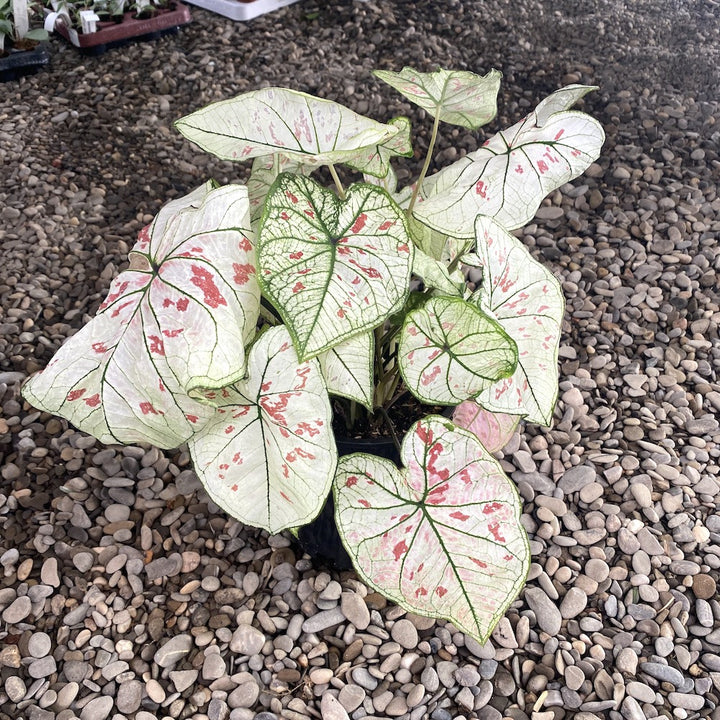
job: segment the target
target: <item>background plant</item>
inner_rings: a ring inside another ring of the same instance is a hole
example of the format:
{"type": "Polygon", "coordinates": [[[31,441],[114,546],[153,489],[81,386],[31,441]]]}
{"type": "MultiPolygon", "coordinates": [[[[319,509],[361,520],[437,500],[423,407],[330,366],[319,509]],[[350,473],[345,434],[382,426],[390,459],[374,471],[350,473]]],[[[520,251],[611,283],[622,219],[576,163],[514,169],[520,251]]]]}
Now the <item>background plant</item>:
{"type": "Polygon", "coordinates": [[[30,28],[30,18],[36,11],[35,3],[24,0],[0,0],[0,53],[4,51],[9,44],[17,45],[22,40],[38,42],[48,39],[48,32],[42,28],[30,28]]]}
{"type": "Polygon", "coordinates": [[[398,192],[390,158],[411,155],[410,122],[402,117],[381,124],[330,101],[279,88],[265,88],[202,109],[176,123],[188,138],[221,158],[254,160],[248,186],[207,184],[164,207],[131,252],[129,269],[117,277],[96,318],[63,346],[44,371],[26,384],[24,394],[35,406],[59,414],[104,442],[148,442],[168,449],[187,442],[198,474],[214,500],[241,521],[275,532],[305,524],[319,513],[332,486],[339,530],[359,574],[371,585],[414,612],[448,618],[461,630],[484,640],[523,584],[530,561],[517,492],[487,448],[499,448],[521,418],[549,425],[557,395],[557,355],[564,304],[558,281],[509,233],[532,218],[545,195],[580,173],[598,155],[604,134],[595,119],[568,109],[591,88],[573,85],[552,94],[516,125],[491,137],[483,147],[431,176],[427,174],[441,121],[476,129],[494,118],[500,75],[445,71],[423,74],[407,68],[400,73],[376,73],[433,117],[430,148],[416,184],[398,192]],[[454,422],[434,413],[415,421],[399,447],[403,467],[366,453],[336,458],[331,397],[344,397],[346,420],[351,426],[361,407],[387,424],[391,407],[406,393],[431,406],[458,406],[454,422]],[[341,163],[363,177],[345,189],[335,168],[341,163]],[[336,184],[333,192],[309,176],[324,165],[336,184]],[[463,267],[481,267],[483,281],[477,289],[466,283],[463,267]]]}

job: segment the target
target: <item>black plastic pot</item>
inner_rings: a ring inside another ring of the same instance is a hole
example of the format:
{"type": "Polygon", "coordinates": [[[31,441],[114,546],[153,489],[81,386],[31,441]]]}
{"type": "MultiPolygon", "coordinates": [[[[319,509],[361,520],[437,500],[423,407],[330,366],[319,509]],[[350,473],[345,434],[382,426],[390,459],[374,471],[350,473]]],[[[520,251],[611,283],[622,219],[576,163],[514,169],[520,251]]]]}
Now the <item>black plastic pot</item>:
{"type": "MultiPolygon", "coordinates": [[[[317,565],[340,571],[353,569],[352,562],[342,543],[334,518],[334,501],[331,493],[322,511],[315,520],[299,529],[298,540],[302,548],[314,561],[317,565]]],[[[343,456],[358,452],[371,454],[386,458],[399,464],[399,455],[393,441],[387,437],[377,439],[336,439],[339,456],[343,456]]]]}
{"type": "Polygon", "coordinates": [[[6,56],[0,58],[0,82],[17,80],[22,76],[33,73],[50,62],[50,56],[45,44],[41,44],[30,50],[12,51],[6,56]]]}

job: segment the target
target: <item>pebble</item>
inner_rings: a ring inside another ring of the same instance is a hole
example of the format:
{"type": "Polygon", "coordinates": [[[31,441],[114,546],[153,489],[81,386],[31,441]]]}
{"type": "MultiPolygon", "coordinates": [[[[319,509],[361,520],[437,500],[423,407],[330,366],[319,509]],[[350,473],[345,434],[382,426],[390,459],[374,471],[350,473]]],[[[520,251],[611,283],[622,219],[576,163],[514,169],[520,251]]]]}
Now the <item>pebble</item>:
{"type": "Polygon", "coordinates": [[[162,668],[172,667],[189,653],[193,646],[193,640],[191,636],[186,634],[181,634],[172,637],[161,645],[156,652],[153,658],[154,662],[162,668]]]}
{"type": "Polygon", "coordinates": [[[695,597],[699,599],[708,600],[714,597],[717,590],[716,582],[711,575],[703,573],[695,574],[692,581],[692,589],[695,597]]]}
{"type": "Polygon", "coordinates": [[[559,610],[562,618],[567,619],[574,618],[582,612],[587,605],[587,595],[580,588],[572,587],[566,593],[561,602],[559,610]]]}
{"type": "Polygon", "coordinates": [[[320,711],[322,716],[322,720],[349,720],[349,716],[347,710],[335,696],[327,692],[323,694],[320,706],[320,711]]]}
{"type": "Polygon", "coordinates": [[[13,675],[6,678],[4,685],[5,691],[11,702],[18,703],[24,698],[27,691],[24,681],[20,677],[13,675]]]}
{"type": "Polygon", "coordinates": [[[19,596],[2,612],[2,621],[10,625],[19,623],[30,615],[32,608],[32,602],[28,596],[19,596]]]}
{"type": "Polygon", "coordinates": [[[255,655],[260,652],[266,641],[265,635],[258,629],[248,624],[239,624],[237,628],[233,633],[230,643],[230,650],[240,655],[255,655]]]}
{"type": "Polygon", "coordinates": [[[391,635],[392,639],[405,649],[413,649],[417,646],[418,640],[418,634],[417,630],[411,621],[405,618],[395,621],[391,630],[391,635]]]}
{"type": "Polygon", "coordinates": [[[363,598],[354,592],[343,592],[341,595],[341,611],[344,617],[350,622],[359,630],[364,630],[370,625],[370,613],[363,598]]]}
{"type": "Polygon", "coordinates": [[[29,654],[33,657],[40,658],[44,657],[50,653],[52,646],[52,642],[50,636],[44,632],[37,632],[32,634],[28,640],[28,644],[27,646],[29,654]]]}
{"type": "Polygon", "coordinates": [[[92,699],[84,706],[80,714],[80,720],[105,720],[109,716],[114,704],[113,698],[108,696],[101,696],[92,699]]]}
{"type": "Polygon", "coordinates": [[[560,631],[562,620],[561,612],[543,590],[539,588],[527,587],[525,590],[525,598],[529,606],[535,614],[538,624],[542,630],[552,636],[557,635],[560,631]]]}

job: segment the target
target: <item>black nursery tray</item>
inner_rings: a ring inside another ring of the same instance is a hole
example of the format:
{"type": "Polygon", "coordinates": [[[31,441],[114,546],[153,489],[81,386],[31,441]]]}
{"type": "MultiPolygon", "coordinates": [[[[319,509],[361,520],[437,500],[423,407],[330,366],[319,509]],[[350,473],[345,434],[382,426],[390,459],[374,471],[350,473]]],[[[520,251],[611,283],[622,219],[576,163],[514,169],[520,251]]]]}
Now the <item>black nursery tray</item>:
{"type": "Polygon", "coordinates": [[[99,55],[112,48],[122,46],[134,41],[142,41],[156,39],[164,35],[176,33],[179,27],[191,21],[190,9],[179,2],[173,2],[169,8],[159,10],[157,14],[149,18],[138,18],[131,12],[125,13],[122,22],[104,21],[98,23],[96,32],[87,34],[79,33],[74,28],[69,28],[60,21],[56,26],[56,30],[67,40],[86,55],[99,55]]]}
{"type": "Polygon", "coordinates": [[[21,77],[35,72],[40,68],[48,64],[50,60],[50,55],[45,45],[42,44],[30,50],[12,50],[8,56],[4,57],[0,57],[0,82],[11,81],[16,80],[21,77]]]}

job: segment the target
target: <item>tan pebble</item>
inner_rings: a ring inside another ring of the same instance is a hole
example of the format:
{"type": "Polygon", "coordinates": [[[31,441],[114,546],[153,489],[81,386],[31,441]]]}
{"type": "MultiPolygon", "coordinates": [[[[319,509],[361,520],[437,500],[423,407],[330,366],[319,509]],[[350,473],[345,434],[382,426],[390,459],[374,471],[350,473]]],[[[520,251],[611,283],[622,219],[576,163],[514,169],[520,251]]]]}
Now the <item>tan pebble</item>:
{"type": "Polygon", "coordinates": [[[692,588],[695,598],[707,600],[714,597],[717,588],[715,580],[709,575],[704,573],[696,574],[692,579],[692,588]]]}

